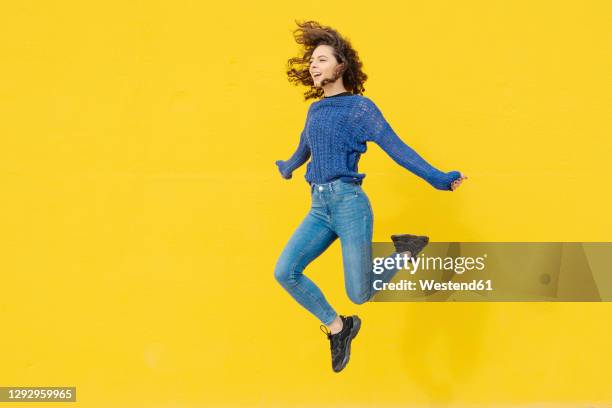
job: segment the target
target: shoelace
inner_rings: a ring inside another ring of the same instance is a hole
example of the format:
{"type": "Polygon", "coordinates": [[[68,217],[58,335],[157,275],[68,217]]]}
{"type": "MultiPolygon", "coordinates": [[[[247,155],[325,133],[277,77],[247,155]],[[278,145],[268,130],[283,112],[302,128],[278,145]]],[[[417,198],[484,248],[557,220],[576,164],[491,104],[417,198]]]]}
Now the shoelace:
{"type": "MultiPolygon", "coordinates": [[[[333,353],[335,349],[339,351],[341,344],[338,340],[337,342],[338,336],[333,335],[329,329],[324,325],[320,325],[320,328],[324,333],[330,341],[330,349],[333,353]]],[[[339,334],[341,332],[339,332],[335,334],[339,334]]]]}

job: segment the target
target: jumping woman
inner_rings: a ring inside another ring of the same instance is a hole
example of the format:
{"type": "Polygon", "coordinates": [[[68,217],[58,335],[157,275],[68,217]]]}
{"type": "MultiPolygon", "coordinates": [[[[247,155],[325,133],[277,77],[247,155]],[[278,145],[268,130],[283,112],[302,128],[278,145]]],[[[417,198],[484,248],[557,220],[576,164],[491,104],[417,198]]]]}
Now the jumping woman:
{"type": "MultiPolygon", "coordinates": [[[[303,45],[302,56],[289,59],[287,73],[290,81],[308,87],[305,99],[318,99],[310,105],[297,149],[289,159],[275,161],[283,179],[292,179],[292,172],[311,158],[304,176],[310,187],[311,208],[284,248],[275,266],[275,279],[294,299],[317,318],[330,343],[333,371],[340,372],[349,361],[351,341],[360,329],[361,321],[358,316],[339,315],[328,302],[322,292],[302,271],[340,237],[343,261],[345,289],[352,302],[362,304],[370,299],[377,292],[373,287],[373,270],[371,246],[373,231],[373,213],[369,198],[361,186],[365,174],[358,172],[358,162],[361,154],[367,151],[366,142],[375,142],[398,164],[426,181],[437,190],[454,191],[466,177],[458,171],[443,172],[432,166],[398,137],[374,102],[362,94],[367,76],[361,69],[362,63],[349,41],[332,28],[313,21],[299,23],[294,33],[296,42],[303,45]]],[[[394,259],[398,255],[413,258],[428,244],[428,237],[409,234],[391,235],[396,252],[389,256],[394,259]]],[[[398,269],[387,269],[375,279],[387,283],[394,277],[398,269]]]]}

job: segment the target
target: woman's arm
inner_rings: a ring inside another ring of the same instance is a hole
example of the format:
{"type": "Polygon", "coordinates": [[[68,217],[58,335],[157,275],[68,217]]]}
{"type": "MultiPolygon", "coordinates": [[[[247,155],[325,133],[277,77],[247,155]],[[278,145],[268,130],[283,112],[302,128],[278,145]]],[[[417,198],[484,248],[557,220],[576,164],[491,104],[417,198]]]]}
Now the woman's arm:
{"type": "Polygon", "coordinates": [[[275,162],[278,167],[280,173],[283,178],[288,179],[292,179],[292,172],[303,164],[310,158],[311,152],[305,137],[304,134],[304,129],[300,136],[299,144],[296,150],[290,158],[286,161],[278,160],[275,162]]]}
{"type": "Polygon", "coordinates": [[[451,183],[462,176],[459,171],[443,172],[432,166],[415,151],[401,140],[388,123],[380,110],[371,99],[364,97],[363,101],[360,105],[358,111],[361,136],[366,141],[372,141],[377,144],[397,163],[425,180],[435,188],[441,190],[451,190],[451,183]]]}

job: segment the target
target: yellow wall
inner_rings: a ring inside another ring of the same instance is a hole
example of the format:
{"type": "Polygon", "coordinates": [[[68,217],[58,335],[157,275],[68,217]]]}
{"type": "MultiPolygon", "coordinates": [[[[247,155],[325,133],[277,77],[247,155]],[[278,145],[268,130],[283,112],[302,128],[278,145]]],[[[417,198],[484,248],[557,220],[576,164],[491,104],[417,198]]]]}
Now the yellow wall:
{"type": "Polygon", "coordinates": [[[373,303],[353,305],[344,292],[340,247],[338,241],[306,270],[339,312],[361,315],[363,330],[353,344],[350,364],[340,375],[331,372],[328,341],[319,330],[317,320],[294,302],[272,277],[279,252],[310,206],[303,166],[289,182],[281,178],[273,161],[288,158],[296,147],[308,105],[285,77],[285,61],[297,51],[291,32],[295,19],[314,19],[340,29],[357,47],[369,78],[365,95],[374,99],[401,138],[441,170],[462,170],[469,178],[456,193],[439,192],[395,163],[373,143],[359,164],[375,214],[374,240],[387,242],[391,233],[410,232],[429,235],[432,241],[610,241],[612,72],[610,2],[601,1],[471,1],[463,2],[326,2],[17,1],[4,4],[1,18],[0,133],[2,263],[0,361],[0,385],[77,386],[78,407],[333,406],[415,406],[518,405],[542,401],[575,404],[612,402],[611,304],[531,303],[373,303]]]}

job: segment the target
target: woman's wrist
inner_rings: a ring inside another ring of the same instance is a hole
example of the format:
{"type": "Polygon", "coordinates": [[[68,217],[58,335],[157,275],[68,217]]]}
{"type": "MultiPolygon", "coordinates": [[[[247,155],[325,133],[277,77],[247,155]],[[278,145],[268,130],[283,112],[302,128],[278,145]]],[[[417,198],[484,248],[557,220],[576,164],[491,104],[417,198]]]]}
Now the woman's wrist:
{"type": "Polygon", "coordinates": [[[451,184],[456,180],[460,178],[461,178],[461,173],[458,171],[451,171],[447,173],[449,179],[448,183],[448,187],[447,189],[452,191],[451,184]]]}
{"type": "Polygon", "coordinates": [[[446,173],[440,172],[437,178],[433,180],[432,184],[436,189],[446,191],[452,191],[451,186],[452,182],[461,177],[461,173],[458,171],[451,171],[446,173]]]}
{"type": "Polygon", "coordinates": [[[286,179],[290,179],[292,178],[292,174],[290,173],[287,174],[285,171],[285,162],[282,160],[277,160],[275,163],[277,166],[280,173],[282,177],[286,179]]]}

